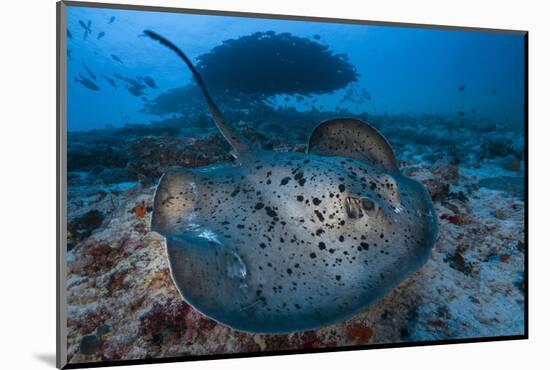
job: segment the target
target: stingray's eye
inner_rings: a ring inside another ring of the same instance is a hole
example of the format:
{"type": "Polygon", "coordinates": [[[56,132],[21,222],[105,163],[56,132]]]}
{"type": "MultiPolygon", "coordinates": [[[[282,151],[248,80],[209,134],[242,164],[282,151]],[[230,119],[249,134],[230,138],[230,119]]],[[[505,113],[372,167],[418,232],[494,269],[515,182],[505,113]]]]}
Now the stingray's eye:
{"type": "Polygon", "coordinates": [[[344,207],[347,215],[350,218],[361,218],[363,215],[361,204],[361,198],[349,196],[345,198],[345,203],[344,207]]]}
{"type": "Polygon", "coordinates": [[[377,205],[371,198],[367,197],[361,197],[360,199],[360,203],[363,210],[367,212],[375,211],[377,209],[377,205]]]}
{"type": "Polygon", "coordinates": [[[373,217],[377,215],[380,208],[379,204],[374,200],[370,197],[366,196],[361,197],[355,196],[346,196],[344,206],[347,216],[350,218],[356,219],[365,216],[369,217],[373,217]]]}

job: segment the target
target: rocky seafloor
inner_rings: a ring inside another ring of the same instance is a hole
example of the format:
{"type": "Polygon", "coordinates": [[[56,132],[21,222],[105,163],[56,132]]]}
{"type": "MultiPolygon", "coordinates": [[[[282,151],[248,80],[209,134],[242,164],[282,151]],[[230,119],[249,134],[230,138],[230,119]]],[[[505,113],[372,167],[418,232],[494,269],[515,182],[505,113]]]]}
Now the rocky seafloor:
{"type": "MultiPolygon", "coordinates": [[[[284,335],[262,335],[235,331],[201,315],[182,300],[170,276],[163,237],[149,230],[152,200],[156,184],[164,169],[172,165],[195,167],[231,160],[227,146],[207,119],[201,116],[189,122],[173,120],[151,125],[128,125],[123,128],[68,134],[68,220],[67,261],[68,362],[72,363],[303,349],[516,335],[524,334],[524,274],[525,248],[523,131],[518,129],[495,126],[481,120],[435,115],[396,116],[382,115],[365,115],[361,117],[380,129],[392,144],[400,160],[402,173],[424,183],[432,198],[440,221],[438,238],[429,260],[423,267],[363,312],[345,321],[321,329],[284,335]]],[[[316,123],[334,114],[315,112],[300,115],[293,111],[284,111],[261,122],[239,120],[238,128],[249,140],[267,149],[303,151],[309,134],[316,123]],[[305,124],[294,123],[303,118],[305,124]]]]}

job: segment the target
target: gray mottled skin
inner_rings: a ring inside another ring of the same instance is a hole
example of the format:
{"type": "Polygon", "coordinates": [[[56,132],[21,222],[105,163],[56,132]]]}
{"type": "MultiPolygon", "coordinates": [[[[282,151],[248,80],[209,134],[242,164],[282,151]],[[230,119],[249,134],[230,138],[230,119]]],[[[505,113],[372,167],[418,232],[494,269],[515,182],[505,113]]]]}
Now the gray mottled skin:
{"type": "MultiPolygon", "coordinates": [[[[400,174],[394,154],[386,139],[366,123],[352,119],[336,119],[321,123],[311,136],[307,153],[279,153],[252,149],[222,121],[225,134],[239,144],[233,147],[239,163],[218,165],[197,169],[173,168],[165,173],[157,189],[153,210],[152,229],[165,236],[172,276],[183,298],[206,316],[238,330],[267,333],[282,333],[317,328],[346,318],[362,310],[421,266],[428,258],[436,236],[437,223],[430,198],[420,184],[400,174]]],[[[152,32],[151,37],[174,50],[175,46],[152,32]]]]}

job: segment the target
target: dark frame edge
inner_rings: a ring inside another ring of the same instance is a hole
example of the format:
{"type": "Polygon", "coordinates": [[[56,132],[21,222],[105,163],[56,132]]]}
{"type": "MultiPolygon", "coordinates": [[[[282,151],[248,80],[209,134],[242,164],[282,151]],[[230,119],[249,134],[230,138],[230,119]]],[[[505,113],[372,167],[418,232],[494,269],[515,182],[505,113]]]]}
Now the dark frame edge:
{"type": "Polygon", "coordinates": [[[525,32],[523,39],[524,47],[523,54],[524,60],[523,64],[524,80],[524,89],[523,96],[524,100],[523,109],[524,113],[523,124],[524,155],[525,165],[524,182],[525,180],[524,191],[524,228],[525,228],[523,241],[525,248],[523,272],[523,280],[525,284],[524,291],[525,306],[523,311],[524,319],[523,318],[525,338],[529,339],[529,32],[525,32]]]}
{"type": "Polygon", "coordinates": [[[63,32],[66,28],[66,3],[60,0],[56,5],[56,226],[57,230],[56,235],[56,367],[60,369],[67,365],[67,328],[66,299],[66,242],[66,194],[66,96],[66,39],[63,32]]]}
{"type": "Polygon", "coordinates": [[[61,338],[60,327],[61,323],[60,316],[60,294],[59,290],[60,284],[60,266],[59,262],[60,256],[60,237],[59,233],[60,229],[60,202],[61,200],[59,196],[60,188],[59,183],[60,171],[59,167],[60,159],[59,151],[60,147],[60,129],[59,125],[60,117],[60,98],[59,94],[60,82],[59,84],[60,64],[59,58],[60,50],[59,42],[60,36],[60,31],[61,3],[57,1],[56,6],[56,230],[57,228],[56,235],[56,367],[60,369],[63,365],[60,360],[61,356],[61,338]]]}

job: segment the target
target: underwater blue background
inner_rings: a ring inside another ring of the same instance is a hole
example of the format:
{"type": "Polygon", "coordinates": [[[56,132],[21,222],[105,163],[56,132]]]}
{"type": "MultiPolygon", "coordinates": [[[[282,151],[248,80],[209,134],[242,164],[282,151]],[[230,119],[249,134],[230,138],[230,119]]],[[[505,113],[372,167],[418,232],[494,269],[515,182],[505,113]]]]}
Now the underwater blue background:
{"type": "MultiPolygon", "coordinates": [[[[153,100],[159,93],[190,83],[191,75],[176,56],[150,40],[140,36],[145,29],[151,29],[173,41],[193,60],[228,39],[265,31],[286,32],[327,45],[332,52],[347,54],[360,75],[356,87],[367,90],[372,98],[360,104],[341,101],[345,88],[317,97],[317,109],[327,111],[343,108],[355,113],[387,114],[401,114],[438,113],[452,115],[462,112],[471,118],[482,119],[501,125],[523,126],[524,110],[524,40],[522,35],[406,28],[386,26],[357,25],[215,16],[75,7],[67,8],[67,25],[72,37],[68,39],[68,131],[81,131],[109,127],[119,127],[127,123],[146,123],[159,118],[142,112],[144,100],[129,93],[119,80],[115,89],[100,74],[113,78],[114,73],[131,77],[147,75],[154,79],[159,89],[145,89],[145,98],[153,100]],[[79,74],[87,76],[85,65],[97,76],[98,91],[91,90],[74,80],[79,74]],[[78,21],[91,24],[91,33],[85,38],[85,29],[78,21]],[[98,40],[99,32],[104,32],[104,36],[98,40]],[[121,62],[116,61],[111,55],[118,57],[121,62]]],[[[298,110],[306,109],[302,102],[286,101],[280,96],[272,101],[276,104],[294,105],[298,110]]],[[[254,58],[254,54],[250,53],[242,58],[254,58]]]]}

